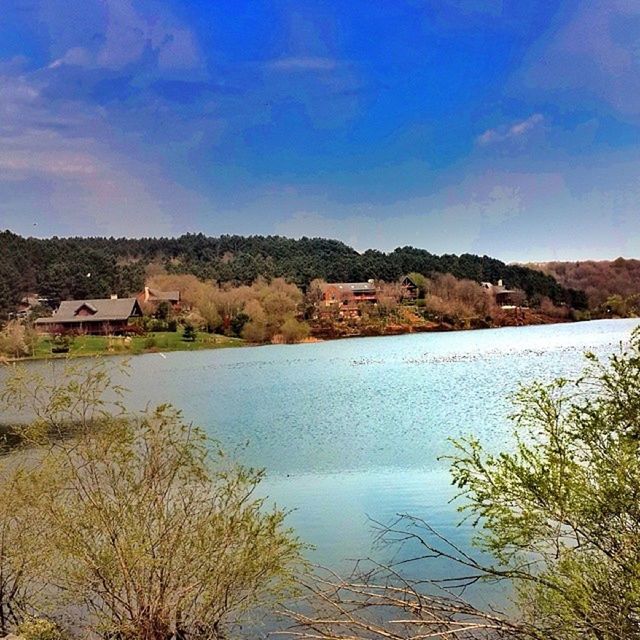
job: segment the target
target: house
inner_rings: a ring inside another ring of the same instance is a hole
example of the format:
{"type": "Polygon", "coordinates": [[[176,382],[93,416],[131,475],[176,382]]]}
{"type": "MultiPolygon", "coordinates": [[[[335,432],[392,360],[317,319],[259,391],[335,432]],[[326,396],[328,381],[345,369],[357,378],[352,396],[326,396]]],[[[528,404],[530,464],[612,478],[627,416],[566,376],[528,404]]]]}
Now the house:
{"type": "Polygon", "coordinates": [[[62,302],[57,310],[51,317],[39,318],[35,323],[37,329],[43,332],[56,333],[73,331],[81,333],[97,335],[109,335],[126,333],[130,325],[131,320],[142,316],[142,311],[136,298],[125,298],[119,299],[115,296],[109,299],[73,300],[62,302]]]}
{"type": "Polygon", "coordinates": [[[363,303],[375,304],[377,301],[377,291],[373,279],[366,282],[350,282],[327,283],[322,286],[322,298],[321,307],[324,307],[325,311],[337,310],[341,317],[355,317],[359,315],[359,311],[358,304],[363,303]]]}
{"type": "Polygon", "coordinates": [[[157,307],[160,302],[168,302],[174,311],[178,311],[180,308],[181,297],[179,291],[163,291],[145,286],[144,291],[139,293],[136,298],[140,304],[149,304],[155,307],[157,307]]]}
{"type": "Polygon", "coordinates": [[[377,302],[376,289],[373,279],[366,282],[344,283],[327,283],[322,286],[322,300],[327,305],[338,303],[377,302]]]}
{"type": "Polygon", "coordinates": [[[413,280],[410,276],[405,275],[400,282],[402,289],[402,295],[403,299],[414,300],[418,299],[419,293],[419,287],[413,280]]]}
{"type": "Polygon", "coordinates": [[[52,307],[50,299],[42,297],[35,293],[29,293],[23,297],[17,306],[16,311],[10,314],[10,317],[15,318],[26,318],[33,312],[39,308],[44,307],[52,307]]]}
{"type": "Polygon", "coordinates": [[[497,284],[495,285],[489,282],[482,282],[481,285],[492,293],[497,304],[503,307],[506,307],[515,305],[516,299],[521,292],[515,289],[509,289],[504,286],[502,279],[499,279],[497,284]]]}

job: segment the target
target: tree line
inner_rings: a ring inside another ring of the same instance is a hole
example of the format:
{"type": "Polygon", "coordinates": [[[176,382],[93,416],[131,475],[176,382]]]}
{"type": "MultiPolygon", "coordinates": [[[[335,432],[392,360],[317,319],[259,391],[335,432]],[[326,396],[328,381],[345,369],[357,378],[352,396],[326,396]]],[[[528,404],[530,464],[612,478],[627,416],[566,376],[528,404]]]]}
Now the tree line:
{"type": "Polygon", "coordinates": [[[640,260],[619,258],[611,261],[550,262],[530,265],[553,277],[564,286],[582,290],[586,294],[590,308],[597,311],[604,315],[610,314],[623,316],[640,314],[640,260]]]}
{"type": "Polygon", "coordinates": [[[220,284],[251,285],[259,276],[267,279],[282,278],[303,288],[316,278],[328,281],[361,281],[371,279],[393,282],[408,273],[449,273],[460,279],[495,282],[500,278],[510,287],[522,290],[531,299],[547,297],[555,304],[565,304],[574,308],[584,308],[588,302],[583,292],[561,286],[552,276],[524,266],[507,264],[487,256],[446,254],[439,256],[415,247],[402,247],[388,253],[370,249],[361,254],[340,241],[318,238],[291,239],[278,236],[232,236],[209,237],[202,234],[189,234],[176,238],[25,238],[8,231],[0,232],[0,314],[5,317],[26,293],[34,292],[55,302],[71,298],[105,297],[112,293],[122,296],[134,294],[142,289],[149,266],[157,265],[169,273],[194,275],[203,280],[212,280],[220,284]]]}

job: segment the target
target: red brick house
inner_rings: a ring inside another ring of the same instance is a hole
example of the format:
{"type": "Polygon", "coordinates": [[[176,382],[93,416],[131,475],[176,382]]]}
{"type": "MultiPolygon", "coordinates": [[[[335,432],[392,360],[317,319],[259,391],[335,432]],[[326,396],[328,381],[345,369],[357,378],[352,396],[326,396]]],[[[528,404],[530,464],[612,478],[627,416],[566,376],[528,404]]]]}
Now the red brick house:
{"type": "Polygon", "coordinates": [[[357,282],[327,283],[322,286],[322,292],[321,311],[330,312],[337,312],[342,317],[353,317],[359,315],[359,304],[364,303],[375,304],[377,301],[377,292],[375,284],[372,279],[366,282],[357,282]]]}

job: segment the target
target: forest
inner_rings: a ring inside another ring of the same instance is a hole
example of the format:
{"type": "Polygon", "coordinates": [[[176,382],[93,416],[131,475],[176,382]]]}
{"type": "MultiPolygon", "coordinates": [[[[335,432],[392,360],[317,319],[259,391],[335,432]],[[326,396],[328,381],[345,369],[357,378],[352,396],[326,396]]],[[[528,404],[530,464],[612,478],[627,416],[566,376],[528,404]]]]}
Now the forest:
{"type": "Polygon", "coordinates": [[[593,309],[606,306],[620,312],[619,315],[629,315],[640,310],[640,260],[634,259],[625,259],[621,257],[611,261],[547,262],[528,265],[554,277],[562,286],[578,289],[584,291],[588,299],[589,307],[593,309]],[[623,310],[619,307],[628,307],[623,310]]]}
{"type": "Polygon", "coordinates": [[[448,273],[460,279],[494,282],[501,278],[508,287],[521,289],[533,303],[543,298],[578,309],[587,307],[587,299],[583,292],[560,285],[552,275],[522,265],[509,265],[490,257],[467,254],[438,256],[419,248],[403,247],[387,253],[372,249],[360,253],[340,241],[320,238],[303,238],[296,240],[278,236],[232,236],[208,237],[202,234],[189,234],[176,238],[25,238],[8,231],[0,232],[0,316],[6,316],[25,294],[33,292],[50,299],[54,304],[61,300],[105,297],[114,292],[123,297],[140,291],[148,274],[154,270],[175,274],[192,274],[203,280],[211,280],[220,284],[249,285],[259,277],[270,279],[280,277],[303,288],[317,278],[329,281],[363,281],[371,278],[391,282],[410,272],[427,274],[448,273]]]}

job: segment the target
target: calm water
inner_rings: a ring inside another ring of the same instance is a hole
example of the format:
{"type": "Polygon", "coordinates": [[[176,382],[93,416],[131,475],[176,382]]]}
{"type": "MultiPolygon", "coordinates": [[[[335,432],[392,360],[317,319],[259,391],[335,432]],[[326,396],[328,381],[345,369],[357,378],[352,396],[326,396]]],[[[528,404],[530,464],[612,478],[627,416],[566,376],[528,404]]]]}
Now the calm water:
{"type": "Polygon", "coordinates": [[[230,450],[246,444],[241,456],[245,463],[267,468],[269,477],[262,489],[277,503],[293,510],[289,520],[303,539],[317,546],[311,557],[316,561],[339,568],[347,559],[371,555],[372,530],[369,518],[387,521],[400,512],[425,517],[443,533],[464,544],[469,538],[468,528],[456,526],[459,516],[448,502],[452,495],[446,462],[437,459],[451,451],[447,438],[473,433],[495,450],[509,445],[508,396],[520,383],[578,373],[583,363],[582,353],[588,349],[605,356],[627,340],[638,320],[617,320],[550,326],[359,339],[290,346],[277,346],[141,356],[131,359],[131,375],[125,383],[131,390],[127,402],[134,408],[169,401],[182,408],[187,418],[203,426],[230,450]]]}

